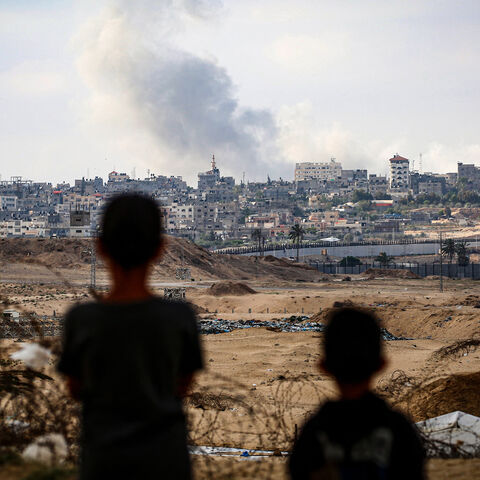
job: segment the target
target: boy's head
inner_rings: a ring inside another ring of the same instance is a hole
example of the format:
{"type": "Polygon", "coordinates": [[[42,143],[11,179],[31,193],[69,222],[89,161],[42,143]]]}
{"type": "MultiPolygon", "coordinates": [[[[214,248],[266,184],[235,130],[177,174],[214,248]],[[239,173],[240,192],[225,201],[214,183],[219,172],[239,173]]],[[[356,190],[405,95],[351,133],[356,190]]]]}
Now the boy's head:
{"type": "Polygon", "coordinates": [[[384,364],[382,352],[382,341],[381,330],[377,318],[371,313],[365,310],[354,308],[343,308],[333,310],[330,314],[324,337],[324,357],[322,365],[341,384],[357,384],[369,380],[375,372],[381,369],[384,364]]]}
{"type": "Polygon", "coordinates": [[[163,243],[161,213],[155,201],[151,198],[137,194],[123,194],[115,197],[106,205],[102,219],[99,240],[101,252],[117,265],[125,270],[129,270],[145,265],[157,256],[163,243]]]}

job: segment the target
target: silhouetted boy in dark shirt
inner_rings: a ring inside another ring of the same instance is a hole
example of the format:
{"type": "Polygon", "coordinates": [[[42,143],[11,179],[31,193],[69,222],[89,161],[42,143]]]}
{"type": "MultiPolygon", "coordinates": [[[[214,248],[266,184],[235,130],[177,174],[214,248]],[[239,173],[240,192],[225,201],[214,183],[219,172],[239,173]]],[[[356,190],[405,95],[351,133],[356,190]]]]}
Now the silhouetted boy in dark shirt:
{"type": "Polygon", "coordinates": [[[148,274],[152,264],[161,254],[163,247],[160,210],[153,200],[139,195],[125,195],[114,198],[107,206],[103,218],[97,248],[104,260],[112,279],[112,289],[101,301],[74,306],[66,316],[64,327],[64,346],[58,369],[67,375],[71,393],[81,401],[83,409],[80,461],[80,480],[109,479],[191,479],[190,466],[186,442],[186,431],[181,399],[192,380],[193,373],[203,367],[195,316],[187,304],[165,300],[154,296],[147,285],[148,274]]]}
{"type": "Polygon", "coordinates": [[[424,450],[414,427],[401,414],[394,411],[371,391],[372,376],[384,368],[385,362],[382,351],[381,331],[377,319],[369,312],[352,308],[333,310],[326,328],[324,342],[324,357],[321,363],[321,369],[333,376],[340,392],[340,400],[326,402],[315,415],[306,423],[294,447],[289,465],[292,480],[338,479],[367,480],[412,480],[423,479],[424,450]]]}

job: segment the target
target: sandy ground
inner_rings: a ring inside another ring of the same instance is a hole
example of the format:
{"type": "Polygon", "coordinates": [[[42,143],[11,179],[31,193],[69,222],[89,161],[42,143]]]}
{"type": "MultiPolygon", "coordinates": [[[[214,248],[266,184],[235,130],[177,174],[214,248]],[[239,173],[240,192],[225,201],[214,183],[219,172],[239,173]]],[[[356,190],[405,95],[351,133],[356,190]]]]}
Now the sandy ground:
{"type": "MultiPolygon", "coordinates": [[[[321,320],[335,301],[350,301],[375,309],[389,331],[408,340],[386,342],[387,368],[375,381],[376,388],[388,397],[383,388],[398,371],[426,385],[437,379],[480,371],[480,350],[471,349],[454,356],[438,357],[435,352],[459,340],[472,338],[480,334],[480,310],[476,308],[477,298],[480,304],[480,283],[467,280],[446,280],[440,293],[438,279],[363,279],[354,276],[349,283],[334,277],[309,283],[294,281],[286,275],[276,279],[252,276],[250,280],[241,279],[258,293],[240,296],[212,296],[207,291],[213,280],[181,282],[156,272],[152,279],[152,286],[160,295],[165,284],[184,284],[187,288],[187,299],[207,311],[201,317],[209,318],[270,320],[303,313],[321,320]]],[[[217,445],[246,448],[288,449],[297,430],[321,402],[337,395],[330,379],[319,372],[317,366],[320,355],[321,334],[311,332],[283,333],[263,329],[250,328],[222,334],[202,337],[207,368],[199,375],[187,404],[192,431],[192,442],[201,445],[217,445]]],[[[89,267],[84,265],[58,271],[55,275],[43,266],[21,263],[14,263],[3,267],[0,295],[10,301],[10,307],[43,315],[61,315],[75,302],[88,300],[89,267]]],[[[273,457],[263,462],[247,462],[229,458],[195,458],[197,478],[240,478],[244,471],[244,478],[285,478],[285,459],[273,457]]],[[[461,478],[480,478],[480,460],[433,460],[428,463],[429,479],[461,478]]],[[[407,400],[398,406],[413,415],[414,420],[423,420],[428,407],[411,409],[407,400]]],[[[447,389],[444,396],[451,396],[455,408],[462,404],[457,395],[447,389]]],[[[97,274],[98,285],[106,287],[107,277],[101,269],[97,274]]],[[[7,474],[0,466],[0,479],[22,478],[11,472],[7,474]]],[[[443,413],[449,412],[449,401],[442,403],[443,413]]]]}

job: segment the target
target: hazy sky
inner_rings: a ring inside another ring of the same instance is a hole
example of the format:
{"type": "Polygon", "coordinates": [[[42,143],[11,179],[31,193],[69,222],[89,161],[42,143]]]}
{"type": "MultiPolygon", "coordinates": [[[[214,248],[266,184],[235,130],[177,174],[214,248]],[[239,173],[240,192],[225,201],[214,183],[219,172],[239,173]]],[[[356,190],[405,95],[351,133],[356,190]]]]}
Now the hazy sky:
{"type": "Polygon", "coordinates": [[[213,152],[223,173],[254,180],[277,177],[292,179],[295,161],[325,161],[334,156],[346,168],[368,168],[370,172],[386,173],[388,157],[397,152],[417,162],[423,152],[423,171],[456,171],[456,161],[480,164],[480,2],[476,0],[361,0],[114,0],[110,1],[26,0],[1,0],[0,5],[0,172],[3,180],[17,174],[38,181],[69,181],[82,176],[105,176],[114,168],[143,178],[149,170],[162,175],[182,175],[192,184],[198,171],[207,170],[213,152]]]}

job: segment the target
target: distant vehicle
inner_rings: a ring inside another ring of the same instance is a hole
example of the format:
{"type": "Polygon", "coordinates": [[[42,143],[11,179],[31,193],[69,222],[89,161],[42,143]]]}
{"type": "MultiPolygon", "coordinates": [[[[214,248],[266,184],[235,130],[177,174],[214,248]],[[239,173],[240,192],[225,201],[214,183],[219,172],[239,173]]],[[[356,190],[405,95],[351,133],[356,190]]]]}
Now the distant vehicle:
{"type": "Polygon", "coordinates": [[[296,258],[292,256],[288,257],[289,260],[296,261],[296,258]]]}
{"type": "Polygon", "coordinates": [[[11,309],[7,309],[3,311],[2,316],[4,318],[8,320],[14,321],[18,322],[20,318],[20,313],[15,310],[11,309]]]}

